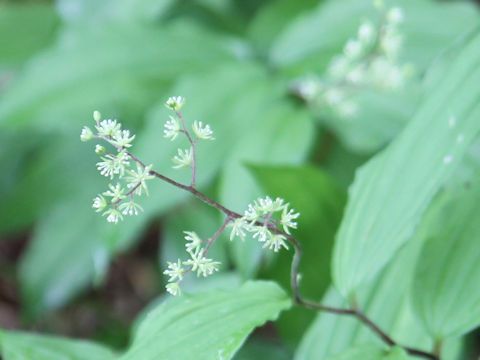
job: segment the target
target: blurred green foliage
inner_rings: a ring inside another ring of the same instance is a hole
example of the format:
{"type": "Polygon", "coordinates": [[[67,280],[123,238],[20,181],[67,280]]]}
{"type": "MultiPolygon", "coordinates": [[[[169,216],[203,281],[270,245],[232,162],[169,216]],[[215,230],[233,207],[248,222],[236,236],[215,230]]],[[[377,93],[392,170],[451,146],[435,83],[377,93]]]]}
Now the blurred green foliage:
{"type": "MultiPolygon", "coordinates": [[[[370,0],[61,0],[0,2],[0,240],[9,245],[24,239],[26,244],[17,263],[0,253],[1,273],[15,274],[15,288],[21,300],[20,312],[23,328],[29,328],[107,284],[113,261],[151,238],[160,245],[153,255],[157,284],[167,261],[180,257],[184,247],[182,230],[193,230],[208,238],[222,222],[219,214],[165,183],[153,182],[143,205],[145,213],[114,226],[91,210],[91,200],[106,184],[95,169],[96,158],[91,144],[79,143],[81,126],[90,125],[93,109],[118,120],[137,135],[133,152],[156,170],[181,181],[188,181],[188,174],[172,171],[170,163],[178,145],[162,138],[168,112],[163,105],[168,96],[180,95],[188,99],[183,114],[188,121],[200,120],[211,125],[217,141],[199,146],[198,188],[234,211],[241,212],[256,196],[280,196],[302,213],[296,235],[306,252],[300,267],[302,292],[313,299],[340,306],[348,304],[331,285],[332,279],[344,295],[355,293],[357,302],[370,317],[399,341],[429,351],[436,341],[474,329],[479,324],[475,283],[479,267],[476,260],[480,230],[473,225],[478,208],[478,182],[465,194],[462,186],[477,175],[480,156],[477,146],[469,146],[478,135],[480,92],[479,10],[470,1],[386,0],[387,6],[400,5],[405,13],[402,60],[414,65],[415,74],[402,90],[388,92],[362,88],[354,94],[360,110],[350,119],[306,105],[291,93],[293,81],[312,74],[323,77],[332,58],[356,32],[362,20],[377,17],[370,0]],[[448,307],[460,299],[447,296],[434,285],[444,280],[444,289],[452,289],[459,281],[466,286],[457,290],[465,299],[456,313],[448,307]],[[465,137],[461,149],[449,138],[447,124],[453,112],[465,137]],[[450,169],[441,166],[445,155],[456,159],[450,169]],[[442,216],[441,206],[451,207],[457,217],[442,216]],[[449,241],[458,241],[459,247],[450,259],[449,241]],[[455,180],[447,195],[434,195],[455,180]],[[334,243],[337,257],[331,270],[334,243]],[[344,231],[334,238],[341,223],[344,231]],[[453,231],[461,225],[464,233],[453,231]],[[345,203],[347,216],[342,220],[345,203]]],[[[289,293],[291,252],[267,254],[256,241],[231,242],[223,235],[211,253],[222,262],[221,272],[210,279],[187,279],[186,292],[214,291],[191,296],[199,308],[184,307],[181,300],[166,301],[162,295],[138,317],[132,342],[122,358],[129,359],[159,355],[144,345],[160,336],[173,342],[192,320],[212,325],[209,338],[190,333],[187,340],[201,358],[210,359],[218,344],[226,344],[224,357],[230,359],[255,327],[280,315],[267,336],[257,336],[239,352],[237,359],[322,359],[410,359],[397,347],[387,353],[373,334],[355,320],[291,307],[279,285],[264,281],[242,282],[260,277],[276,281],[289,293]],[[150,309],[157,317],[164,307],[178,316],[171,334],[163,330],[165,318],[149,320],[150,309]],[[216,324],[221,304],[239,307],[225,311],[225,323],[216,324]],[[227,340],[221,338],[222,325],[234,330],[227,340]]],[[[0,335],[0,348],[5,359],[73,359],[116,358],[114,339],[103,345],[4,330],[0,335]]],[[[465,354],[464,338],[446,339],[445,358],[454,360],[465,354]]],[[[186,344],[179,341],[171,353],[183,354],[186,344]]],[[[62,331],[46,325],[41,330],[62,331]]]]}

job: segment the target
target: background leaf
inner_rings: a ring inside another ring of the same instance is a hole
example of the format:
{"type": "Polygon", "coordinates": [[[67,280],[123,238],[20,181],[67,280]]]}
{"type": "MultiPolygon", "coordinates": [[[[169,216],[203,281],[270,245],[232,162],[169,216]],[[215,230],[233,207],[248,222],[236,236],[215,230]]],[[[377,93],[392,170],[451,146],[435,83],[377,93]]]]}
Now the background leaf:
{"type": "Polygon", "coordinates": [[[67,360],[109,360],[113,360],[116,356],[111,350],[98,344],[86,341],[70,339],[45,335],[39,335],[20,332],[12,332],[2,331],[0,334],[0,341],[1,353],[4,360],[67,360]]]}
{"type": "Polygon", "coordinates": [[[186,359],[195,359],[204,360],[221,357],[225,359],[231,359],[250,332],[257,326],[261,325],[268,320],[273,320],[277,317],[279,312],[290,307],[290,301],[279,287],[273,283],[259,281],[248,282],[236,291],[228,292],[216,291],[177,298],[172,298],[152,311],[138,328],[131,346],[121,359],[186,359]]]}
{"type": "Polygon", "coordinates": [[[480,114],[478,83],[480,76],[476,64],[480,56],[480,38],[476,32],[466,44],[435,91],[431,93],[402,134],[384,151],[375,157],[358,172],[354,183],[350,190],[350,196],[345,215],[336,240],[333,263],[334,282],[344,296],[350,296],[358,286],[373,278],[403,244],[410,239],[416,226],[432,198],[452,173],[455,163],[461,160],[467,148],[480,129],[480,123],[476,120],[480,114]]]}
{"type": "Polygon", "coordinates": [[[437,197],[426,215],[422,224],[426,229],[425,234],[426,242],[422,251],[422,260],[417,265],[414,284],[413,301],[416,311],[433,338],[441,342],[447,337],[462,335],[480,325],[480,291],[478,285],[478,277],[480,273],[480,267],[478,263],[479,251],[480,225],[478,221],[479,211],[478,200],[480,196],[480,185],[477,178],[472,182],[468,182],[448,188],[437,197]]]}

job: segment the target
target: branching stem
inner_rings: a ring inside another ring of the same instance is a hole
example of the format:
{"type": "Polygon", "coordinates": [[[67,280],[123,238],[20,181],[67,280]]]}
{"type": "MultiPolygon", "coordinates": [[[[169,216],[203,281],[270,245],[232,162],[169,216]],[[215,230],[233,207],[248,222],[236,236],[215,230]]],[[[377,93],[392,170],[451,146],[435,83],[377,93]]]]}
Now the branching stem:
{"type": "MultiPolygon", "coordinates": [[[[305,299],[301,295],[298,282],[299,276],[299,266],[302,254],[302,249],[300,244],[296,238],[280,230],[275,225],[258,222],[256,223],[262,226],[267,225],[272,232],[285,236],[295,249],[291,265],[291,286],[293,293],[293,300],[296,305],[311,309],[317,311],[322,311],[342,315],[351,316],[356,318],[369,328],[376,334],[387,344],[391,346],[398,346],[402,348],[410,355],[426,359],[435,360],[440,360],[439,355],[406,346],[401,345],[394,340],[377,325],[362,312],[358,308],[350,309],[346,309],[327,306],[322,304],[305,299]]],[[[196,197],[209,205],[214,207],[228,216],[224,223],[219,229],[208,241],[207,247],[205,249],[204,256],[213,243],[223,231],[229,222],[234,219],[242,217],[239,213],[232,211],[195,189],[193,185],[188,186],[177,182],[172,179],[153,170],[148,173],[176,187],[189,192],[196,197]]],[[[145,168],[144,163],[127,151],[128,155],[136,162],[145,168]]],[[[187,268],[186,272],[190,271],[187,268]]]]}

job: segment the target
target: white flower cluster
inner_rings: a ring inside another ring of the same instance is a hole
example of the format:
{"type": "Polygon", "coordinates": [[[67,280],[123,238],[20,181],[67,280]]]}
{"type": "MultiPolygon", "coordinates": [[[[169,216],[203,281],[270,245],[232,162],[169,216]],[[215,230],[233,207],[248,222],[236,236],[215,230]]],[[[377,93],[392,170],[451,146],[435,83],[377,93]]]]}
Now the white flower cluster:
{"type": "Polygon", "coordinates": [[[289,203],[284,203],[284,200],[279,197],[274,200],[268,197],[258,199],[248,206],[243,217],[235,219],[232,223],[228,225],[231,228],[230,241],[237,237],[244,240],[247,232],[249,233],[260,242],[264,243],[263,247],[278,252],[281,247],[288,249],[286,242],[286,236],[280,233],[280,227],[286,234],[290,234],[290,229],[297,229],[297,224],[296,219],[299,217],[300,213],[295,213],[293,209],[289,209],[289,203]]]}
{"type": "Polygon", "coordinates": [[[212,259],[206,258],[206,250],[201,246],[203,242],[195,232],[191,231],[185,231],[186,249],[191,259],[182,262],[179,258],[176,263],[167,262],[168,268],[164,272],[165,275],[169,276],[168,284],[166,286],[166,290],[173,295],[179,295],[181,292],[180,283],[186,273],[190,271],[196,272],[197,276],[201,275],[205,277],[212,274],[219,269],[220,262],[214,261],[212,259]]]}
{"type": "Polygon", "coordinates": [[[169,139],[172,141],[176,139],[180,133],[184,133],[191,143],[190,148],[177,150],[178,155],[174,155],[173,159],[174,164],[173,168],[178,169],[186,167],[194,167],[194,147],[198,140],[215,140],[210,125],[206,124],[205,125],[200,121],[195,120],[192,126],[192,130],[195,138],[191,137],[190,133],[183,122],[180,111],[186,101],[181,95],[176,97],[171,97],[166,101],[165,106],[175,112],[175,116],[170,115],[164,126],[164,137],[169,139]]]}
{"type": "Polygon", "coordinates": [[[131,148],[135,135],[131,135],[129,130],[122,130],[122,125],[115,120],[109,119],[101,120],[101,115],[98,111],[94,111],[93,117],[96,123],[95,128],[97,131],[96,135],[87,125],[82,129],[80,137],[82,141],[88,141],[94,138],[103,140],[112,145],[116,152],[115,154],[108,153],[104,147],[97,144],[94,151],[101,156],[101,161],[97,163],[97,169],[101,175],[108,177],[112,180],[116,177],[126,183],[124,187],[120,182],[108,185],[109,190],[106,191],[94,198],[92,207],[106,217],[108,222],[116,223],[123,219],[123,215],[137,215],[139,211],[143,211],[142,207],[138,204],[134,202],[134,195],[142,195],[142,192],[148,193],[146,181],[155,177],[150,174],[152,166],[146,166],[137,163],[137,171],[130,169],[132,158],[126,149],[131,148]]]}
{"type": "Polygon", "coordinates": [[[309,78],[299,81],[296,86],[299,95],[309,102],[322,105],[326,105],[343,117],[352,117],[357,111],[358,104],[351,98],[352,93],[362,87],[388,91],[396,90],[403,87],[407,78],[411,75],[413,68],[411,64],[399,64],[399,54],[404,40],[398,26],[404,21],[404,14],[402,9],[397,7],[386,9],[382,1],[375,1],[375,7],[382,13],[380,24],[376,25],[368,20],[364,20],[358,29],[356,37],[349,39],[345,45],[342,54],[334,57],[329,65],[327,79],[309,78]]]}

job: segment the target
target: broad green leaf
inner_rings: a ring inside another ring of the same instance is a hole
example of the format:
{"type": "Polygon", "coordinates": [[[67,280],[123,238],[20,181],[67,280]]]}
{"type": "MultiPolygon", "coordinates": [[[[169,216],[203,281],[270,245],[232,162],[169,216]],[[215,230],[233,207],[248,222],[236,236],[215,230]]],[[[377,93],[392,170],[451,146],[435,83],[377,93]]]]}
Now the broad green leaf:
{"type": "Polygon", "coordinates": [[[140,325],[128,350],[120,359],[125,360],[142,359],[147,360],[152,359],[179,359],[190,360],[231,359],[251,331],[268,320],[274,320],[282,310],[288,309],[291,305],[291,301],[277,285],[271,282],[257,281],[247,283],[237,290],[228,292],[222,291],[213,291],[191,295],[183,295],[177,298],[171,298],[153,310],[140,325]]]}
{"type": "Polygon", "coordinates": [[[377,360],[408,360],[409,358],[405,351],[402,348],[396,347],[389,349],[385,347],[380,346],[377,344],[367,344],[363,345],[357,346],[346,351],[339,355],[333,357],[329,360],[356,360],[360,359],[377,360]]]}
{"type": "MultiPolygon", "coordinates": [[[[330,262],[334,236],[341,219],[346,196],[343,190],[338,187],[329,176],[319,169],[310,166],[294,167],[271,167],[265,166],[250,166],[250,168],[255,178],[265,192],[273,198],[281,197],[300,213],[298,220],[298,230],[294,230],[294,235],[301,244],[303,249],[303,255],[299,271],[302,275],[301,286],[303,295],[315,299],[320,299],[330,284],[330,262]]],[[[312,320],[312,311],[297,307],[283,313],[277,324],[280,332],[290,343],[298,342],[305,329],[312,320]]],[[[275,280],[286,288],[290,288],[290,267],[292,260],[293,248],[288,251],[281,251],[272,258],[272,263],[266,271],[266,276],[275,280]]]]}
{"type": "Polygon", "coordinates": [[[56,308],[68,301],[77,292],[79,287],[83,287],[89,284],[94,275],[96,267],[105,265],[106,259],[109,255],[109,249],[101,242],[98,229],[105,219],[101,218],[90,209],[90,205],[83,206],[79,202],[77,196],[58,204],[44,214],[35,228],[31,242],[22,256],[19,266],[19,274],[21,286],[21,291],[27,315],[34,316],[46,309],[56,308]]]}
{"type": "Polygon", "coordinates": [[[0,347],[3,360],[101,360],[112,360],[116,358],[115,354],[109,349],[103,346],[88,341],[71,339],[46,335],[39,335],[31,333],[3,331],[0,334],[0,347]]]}
{"type": "Polygon", "coordinates": [[[476,31],[468,40],[436,88],[423,103],[407,127],[390,146],[370,161],[358,171],[354,184],[350,189],[350,197],[342,224],[337,235],[332,266],[335,284],[344,296],[351,296],[358,287],[374,277],[391,259],[401,246],[410,239],[418,222],[434,196],[451,174],[480,129],[480,104],[478,100],[480,96],[480,70],[477,65],[480,58],[480,37],[476,31]]]}
{"type": "Polygon", "coordinates": [[[174,23],[166,27],[155,28],[131,24],[127,26],[108,24],[92,28],[79,26],[70,28],[60,38],[56,45],[30,61],[26,69],[0,102],[0,124],[14,126],[32,124],[43,129],[47,128],[64,129],[69,126],[80,127],[87,119],[91,118],[91,112],[96,108],[109,115],[129,115],[133,118],[159,98],[159,93],[164,91],[171,81],[180,75],[210,68],[216,62],[231,58],[227,44],[197,27],[184,23],[174,23]]]}
{"type": "Polygon", "coordinates": [[[477,203],[480,196],[480,184],[477,178],[473,183],[467,182],[444,190],[435,200],[427,213],[421,226],[426,228],[425,233],[426,242],[422,251],[421,260],[417,265],[412,294],[413,302],[418,315],[432,336],[438,341],[442,341],[447,337],[462,335],[480,325],[480,290],[478,286],[478,279],[480,275],[480,266],[478,260],[480,253],[480,224],[478,220],[480,215],[480,208],[477,203]]]}
{"type": "Polygon", "coordinates": [[[53,38],[56,29],[58,24],[58,18],[52,5],[47,3],[28,3],[2,2],[0,5],[0,50],[0,71],[2,66],[16,67],[25,61],[33,54],[49,44],[53,38]]]}
{"type": "Polygon", "coordinates": [[[102,180],[91,163],[98,158],[93,152],[91,145],[88,150],[78,139],[78,131],[73,139],[68,136],[52,136],[52,139],[46,140],[43,133],[27,131],[14,134],[7,134],[3,143],[5,147],[5,152],[1,152],[1,171],[6,175],[2,177],[0,212],[0,232],[8,233],[20,231],[30,225],[40,216],[58,202],[76,193],[81,192],[86,195],[89,202],[88,188],[100,186],[102,180]],[[28,141],[23,138],[30,137],[28,141]]]}

